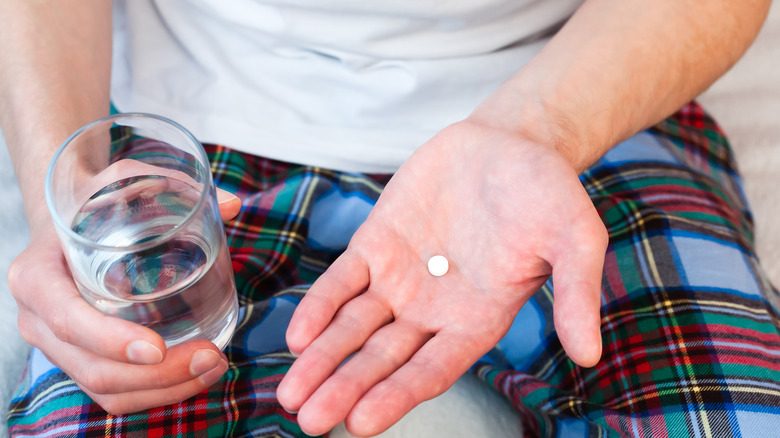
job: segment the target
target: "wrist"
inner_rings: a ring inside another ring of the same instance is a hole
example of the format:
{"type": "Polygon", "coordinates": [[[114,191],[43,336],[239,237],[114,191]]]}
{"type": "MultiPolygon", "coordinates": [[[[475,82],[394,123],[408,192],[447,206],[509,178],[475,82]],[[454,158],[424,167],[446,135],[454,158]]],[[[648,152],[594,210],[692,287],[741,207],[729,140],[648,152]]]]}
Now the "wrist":
{"type": "Polygon", "coordinates": [[[32,142],[23,142],[14,136],[8,136],[9,149],[22,198],[25,215],[31,234],[35,234],[39,230],[51,225],[51,219],[45,199],[45,177],[49,165],[58,145],[55,141],[46,141],[51,137],[44,135],[32,142]]]}
{"type": "Polygon", "coordinates": [[[23,200],[25,214],[31,233],[51,225],[51,218],[45,198],[45,179],[50,164],[56,152],[66,139],[82,125],[108,112],[107,104],[104,109],[79,112],[80,115],[51,115],[34,118],[26,114],[6,114],[7,118],[3,126],[7,144],[23,200]],[[46,130],[40,127],[46,125],[46,130]]]}
{"type": "Polygon", "coordinates": [[[599,158],[604,152],[592,132],[583,131],[581,125],[562,108],[554,104],[555,100],[544,95],[538,90],[508,82],[482,103],[468,118],[472,121],[508,132],[529,141],[554,149],[579,173],[599,158]]]}

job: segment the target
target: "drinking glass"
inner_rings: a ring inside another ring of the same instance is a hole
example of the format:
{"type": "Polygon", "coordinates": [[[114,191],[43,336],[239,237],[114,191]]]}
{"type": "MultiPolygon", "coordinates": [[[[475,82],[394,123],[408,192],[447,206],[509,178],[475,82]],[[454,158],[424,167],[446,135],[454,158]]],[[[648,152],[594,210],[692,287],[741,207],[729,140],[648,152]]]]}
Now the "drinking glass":
{"type": "Polygon", "coordinates": [[[54,156],[46,177],[45,196],[73,278],[83,298],[105,314],[141,324],[157,332],[169,347],[189,340],[202,339],[211,341],[221,349],[227,344],[235,328],[238,310],[235,283],[208,159],[200,143],[185,129],[171,120],[150,114],[128,113],[109,116],[84,126],[67,139],[54,156]]]}

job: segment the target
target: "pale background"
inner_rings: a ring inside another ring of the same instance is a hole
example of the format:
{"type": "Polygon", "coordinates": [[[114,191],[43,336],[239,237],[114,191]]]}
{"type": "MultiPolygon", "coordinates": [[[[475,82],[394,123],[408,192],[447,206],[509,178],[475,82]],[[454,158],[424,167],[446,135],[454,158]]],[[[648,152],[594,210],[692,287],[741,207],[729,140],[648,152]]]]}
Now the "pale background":
{"type": "MultiPolygon", "coordinates": [[[[734,146],[745,181],[745,187],[755,215],[757,248],[765,269],[775,285],[780,285],[780,164],[780,6],[774,2],[767,22],[758,39],[740,62],[699,99],[721,124],[734,146]]],[[[435,400],[422,405],[394,428],[385,433],[386,437],[425,437],[518,436],[517,420],[503,401],[490,391],[485,391],[470,378],[461,380],[452,390],[435,400]]],[[[19,337],[16,327],[16,306],[8,291],[6,274],[12,259],[27,245],[28,233],[21,207],[21,201],[6,148],[0,143],[0,438],[6,437],[5,409],[24,366],[24,359],[29,348],[19,337]]],[[[348,436],[341,426],[332,436],[337,437],[348,436]]]]}

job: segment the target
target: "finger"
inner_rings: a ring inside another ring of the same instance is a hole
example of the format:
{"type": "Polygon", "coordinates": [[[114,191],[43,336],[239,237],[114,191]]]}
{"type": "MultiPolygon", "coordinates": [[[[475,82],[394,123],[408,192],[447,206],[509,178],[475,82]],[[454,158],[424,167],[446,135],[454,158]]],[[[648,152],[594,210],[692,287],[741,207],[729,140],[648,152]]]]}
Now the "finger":
{"type": "Polygon", "coordinates": [[[109,413],[113,415],[127,414],[157,407],[169,405],[180,402],[194,396],[218,382],[228,369],[228,363],[223,361],[216,367],[199,377],[169,388],[137,391],[127,393],[106,395],[102,394],[95,394],[85,389],[85,393],[109,413]]]}
{"type": "Polygon", "coordinates": [[[35,327],[31,329],[37,331],[37,338],[43,340],[38,346],[46,355],[49,360],[78,383],[83,389],[88,390],[93,394],[115,394],[141,390],[169,388],[202,376],[228,359],[209,341],[194,341],[172,347],[163,362],[153,365],[136,365],[118,362],[98,356],[90,352],[60,341],[54,337],[43,322],[35,324],[34,316],[26,315],[25,321],[31,322],[35,327]]]}
{"type": "MultiPolygon", "coordinates": [[[[203,186],[184,172],[169,169],[152,165],[131,159],[124,159],[112,164],[97,175],[85,187],[85,196],[94,196],[94,192],[110,184],[132,176],[151,175],[158,175],[165,176],[182,181],[200,191],[203,186]]],[[[126,187],[121,190],[116,190],[105,193],[98,197],[90,200],[87,208],[82,210],[95,210],[115,202],[121,198],[131,197],[140,193],[153,194],[163,193],[169,187],[169,179],[138,181],[130,187],[126,187]]],[[[217,188],[216,193],[221,216],[223,221],[231,219],[237,215],[241,207],[240,199],[228,191],[217,188]]]]}
{"type": "Polygon", "coordinates": [[[322,435],[344,420],[354,405],[371,387],[391,374],[401,366],[434,335],[421,330],[419,326],[403,321],[396,321],[385,326],[372,335],[362,348],[318,388],[314,394],[308,399],[298,412],[298,423],[308,435],[322,435]]]}
{"type": "Polygon", "coordinates": [[[304,402],[347,358],[361,347],[369,337],[381,327],[392,320],[392,312],[386,305],[370,295],[364,294],[344,305],[327,328],[302,354],[293,364],[277,390],[277,396],[284,407],[291,411],[297,411],[304,402]]]}
{"type": "Polygon", "coordinates": [[[600,360],[602,344],[600,327],[601,281],[607,242],[603,226],[600,221],[601,234],[598,229],[586,234],[581,234],[580,242],[572,245],[553,262],[553,277],[554,299],[553,310],[555,327],[563,348],[571,359],[580,366],[589,367],[593,366],[600,360]]]}
{"type": "Polygon", "coordinates": [[[240,198],[225,190],[217,188],[217,199],[221,217],[224,222],[235,217],[240,211],[242,204],[240,198]]]}
{"type": "MultiPolygon", "coordinates": [[[[75,176],[80,178],[74,188],[76,192],[74,198],[83,200],[75,205],[82,205],[97,192],[110,185],[128,178],[148,175],[163,176],[174,178],[200,189],[201,185],[184,172],[145,163],[134,159],[122,159],[111,164],[97,173],[90,171],[75,176]]],[[[163,185],[164,180],[147,183],[141,183],[138,187],[142,190],[155,190],[160,188],[164,189],[168,185],[163,185]]],[[[121,196],[112,191],[95,199],[97,208],[107,204],[102,200],[111,201],[121,196]]],[[[137,189],[132,193],[140,193],[137,189]]]]}
{"type": "MultiPolygon", "coordinates": [[[[35,244],[35,250],[28,249],[13,262],[8,274],[9,284],[19,305],[34,314],[49,327],[52,336],[65,343],[71,344],[112,360],[140,364],[154,364],[163,361],[166,349],[163,339],[152,330],[124,320],[107,316],[90,306],[79,294],[67,268],[57,242],[45,245],[35,244]]],[[[42,341],[38,339],[34,345],[39,345],[42,341]]],[[[30,332],[29,337],[36,336],[30,332]]]]}
{"type": "Polygon", "coordinates": [[[120,203],[125,199],[132,199],[142,194],[146,196],[163,193],[168,187],[168,183],[166,179],[152,179],[138,181],[130,185],[115,185],[110,189],[106,186],[98,187],[94,188],[95,192],[90,197],[79,209],[79,213],[85,213],[91,211],[96,211],[115,204],[120,203]]]}
{"type": "MultiPolygon", "coordinates": [[[[203,184],[197,182],[191,177],[184,172],[151,165],[136,160],[126,159],[113,164],[109,167],[113,170],[106,173],[115,181],[119,180],[118,175],[124,174],[141,175],[161,175],[176,179],[185,183],[195,188],[199,191],[203,189],[203,184]]],[[[231,219],[237,215],[241,207],[241,200],[233,194],[223,189],[217,188],[216,193],[221,216],[223,221],[231,219]]],[[[164,187],[157,186],[145,187],[140,187],[140,189],[147,190],[151,189],[154,194],[156,189],[158,194],[167,187],[167,181],[164,187]]]]}
{"type": "Polygon", "coordinates": [[[387,378],[373,386],[357,403],[347,417],[346,424],[348,431],[359,436],[372,436],[380,433],[396,422],[418,404],[437,396],[447,390],[479,357],[485,353],[476,339],[439,332],[417,351],[408,362],[387,378]]]}
{"type": "Polygon", "coordinates": [[[345,253],[341,255],[313,285],[298,305],[291,319],[286,335],[287,344],[291,352],[298,355],[305,350],[313,340],[323,332],[342,305],[362,292],[367,288],[369,281],[369,270],[363,259],[348,249],[345,253]]]}

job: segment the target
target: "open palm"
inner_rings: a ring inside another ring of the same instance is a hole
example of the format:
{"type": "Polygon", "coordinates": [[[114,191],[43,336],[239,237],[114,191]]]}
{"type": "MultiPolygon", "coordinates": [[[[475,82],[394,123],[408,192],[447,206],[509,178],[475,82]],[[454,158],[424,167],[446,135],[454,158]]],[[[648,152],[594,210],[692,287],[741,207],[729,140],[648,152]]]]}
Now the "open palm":
{"type": "Polygon", "coordinates": [[[489,127],[469,121],[450,126],[415,152],[390,181],[364,225],[354,235],[347,250],[313,286],[297,308],[286,337],[291,351],[301,354],[278,389],[278,398],[287,409],[299,412],[298,421],[306,433],[322,434],[346,418],[348,430],[357,435],[371,435],[383,431],[416,405],[445,391],[506,333],[523,304],[554,273],[556,327],[563,346],[574,361],[585,366],[594,365],[600,355],[599,322],[599,291],[606,241],[605,229],[571,165],[555,150],[489,127]],[[450,271],[439,278],[428,273],[427,260],[435,254],[448,257],[450,271]]]}

